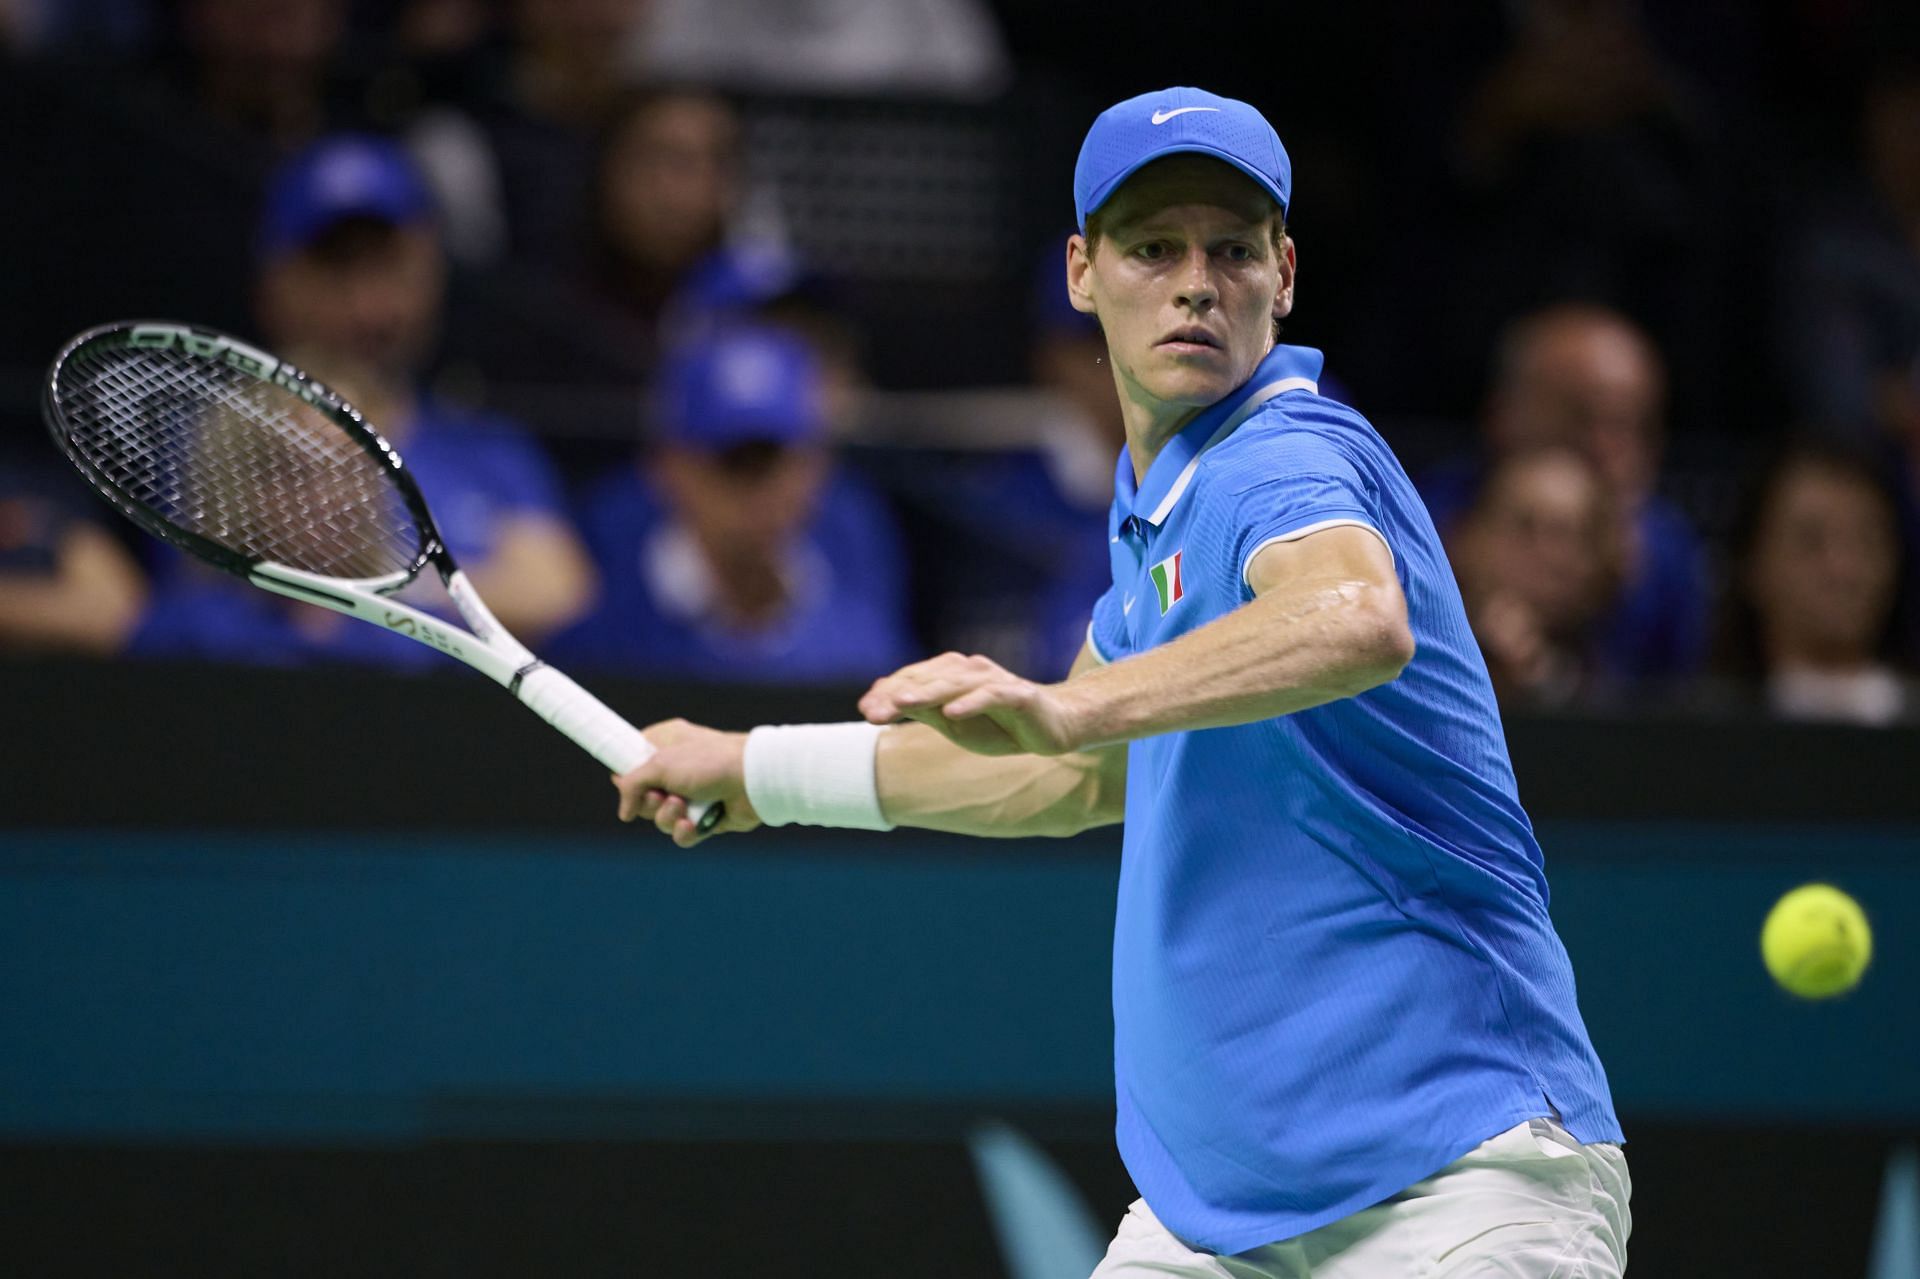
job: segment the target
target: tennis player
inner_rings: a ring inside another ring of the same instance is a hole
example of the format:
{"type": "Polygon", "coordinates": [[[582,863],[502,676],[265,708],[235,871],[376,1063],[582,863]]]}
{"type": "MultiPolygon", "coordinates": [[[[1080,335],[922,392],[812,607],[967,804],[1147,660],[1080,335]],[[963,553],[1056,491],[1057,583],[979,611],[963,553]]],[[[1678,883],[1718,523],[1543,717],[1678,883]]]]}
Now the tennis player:
{"type": "Polygon", "coordinates": [[[1517,794],[1490,683],[1433,524],[1391,451],[1360,414],[1317,393],[1321,354],[1274,340],[1295,299],[1296,250],[1285,229],[1292,170],[1275,131],[1253,106],[1185,87],[1122,101],[1096,119],[1079,154],[1074,187],[1081,232],[1067,241],[1065,280],[1074,304],[1101,322],[1127,429],[1108,526],[1114,583],[1095,605],[1085,650],[1064,683],[1032,683],[980,657],[946,653],[879,679],[859,702],[864,723],[763,727],[739,736],[672,721],[646,730],[662,752],[617,782],[622,820],[649,819],[684,847],[697,841],[682,797],[726,800],[729,830],[795,822],[880,829],[902,826],[1000,836],[1064,834],[1124,821],[1113,980],[1119,1149],[1140,1192],[1095,1276],[1620,1276],[1630,1227],[1628,1176],[1605,1076],[1578,1013],[1571,964],[1549,920],[1542,856],[1517,794]]]}

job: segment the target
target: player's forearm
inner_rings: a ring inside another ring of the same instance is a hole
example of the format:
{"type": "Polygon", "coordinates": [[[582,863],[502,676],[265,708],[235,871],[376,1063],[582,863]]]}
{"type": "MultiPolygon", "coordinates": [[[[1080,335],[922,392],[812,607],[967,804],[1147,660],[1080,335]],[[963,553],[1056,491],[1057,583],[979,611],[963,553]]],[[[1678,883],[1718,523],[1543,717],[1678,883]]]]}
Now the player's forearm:
{"type": "Polygon", "coordinates": [[[1121,820],[1124,811],[1125,753],[1123,746],[1047,757],[1028,755],[984,756],[965,750],[923,724],[900,724],[889,728],[880,738],[875,766],[881,810],[893,825],[988,837],[1064,836],[1121,820]]]}
{"type": "Polygon", "coordinates": [[[1360,581],[1329,579],[1272,590],[1203,628],[1133,658],[1085,674],[1060,689],[1073,708],[1077,740],[1087,743],[1121,742],[1162,733],[1237,724],[1278,716],[1355,695],[1395,678],[1413,654],[1400,597],[1360,581]]]}

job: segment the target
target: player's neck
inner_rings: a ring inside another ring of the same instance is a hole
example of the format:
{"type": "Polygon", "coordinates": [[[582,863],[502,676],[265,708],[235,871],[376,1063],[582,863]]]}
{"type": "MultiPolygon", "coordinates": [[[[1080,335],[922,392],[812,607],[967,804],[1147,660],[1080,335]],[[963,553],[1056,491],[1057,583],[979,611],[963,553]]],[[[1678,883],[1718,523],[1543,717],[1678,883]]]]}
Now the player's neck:
{"type": "MultiPolygon", "coordinates": [[[[1161,450],[1179,433],[1219,401],[1199,406],[1161,400],[1148,393],[1144,387],[1130,377],[1117,373],[1116,378],[1129,458],[1133,467],[1136,484],[1141,483],[1161,450]]],[[[1257,361],[1236,384],[1235,390],[1243,386],[1259,370],[1257,361]]],[[[1263,361],[1276,345],[1270,336],[1259,358],[1263,361]]]]}
{"type": "Polygon", "coordinates": [[[1136,484],[1141,483],[1160,450],[1209,406],[1148,405],[1132,402],[1122,402],[1128,455],[1133,467],[1136,484]]]}

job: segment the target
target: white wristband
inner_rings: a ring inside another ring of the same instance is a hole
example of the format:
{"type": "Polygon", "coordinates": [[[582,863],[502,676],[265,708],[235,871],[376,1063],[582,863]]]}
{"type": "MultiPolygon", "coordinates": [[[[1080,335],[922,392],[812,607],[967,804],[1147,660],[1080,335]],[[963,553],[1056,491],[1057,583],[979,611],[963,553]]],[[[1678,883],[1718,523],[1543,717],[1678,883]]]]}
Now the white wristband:
{"type": "Polygon", "coordinates": [[[871,830],[891,830],[893,825],[882,816],[877,790],[876,759],[881,726],[858,721],[841,724],[762,726],[750,731],[744,753],[744,780],[749,801],[764,824],[778,826],[792,823],[871,830]]]}

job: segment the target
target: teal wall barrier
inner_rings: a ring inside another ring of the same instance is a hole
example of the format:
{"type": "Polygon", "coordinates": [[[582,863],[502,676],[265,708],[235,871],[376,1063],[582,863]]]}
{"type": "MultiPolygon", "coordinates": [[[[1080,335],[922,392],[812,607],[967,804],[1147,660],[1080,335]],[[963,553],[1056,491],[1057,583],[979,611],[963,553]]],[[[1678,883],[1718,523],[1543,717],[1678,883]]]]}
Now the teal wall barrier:
{"type": "MultiPolygon", "coordinates": [[[[0,835],[0,1139],[302,1142],[407,1140],[561,1126],[566,1107],[777,1101],[1102,1106],[1110,1101],[1108,965],[1115,868],[1111,857],[1043,845],[964,845],[905,836],[850,845],[756,835],[717,852],[636,851],[634,839],[91,834],[70,832],[0,835]]],[[[1556,919],[1577,966],[1582,1004],[1625,1113],[1653,1117],[1920,1123],[1920,831],[1543,824],[1556,919]],[[1827,1004],[1800,1004],[1772,987],[1757,959],[1758,922],[1777,894],[1811,877],[1836,880],[1863,900],[1877,931],[1875,966],[1854,996],[1827,1004]]]]}

